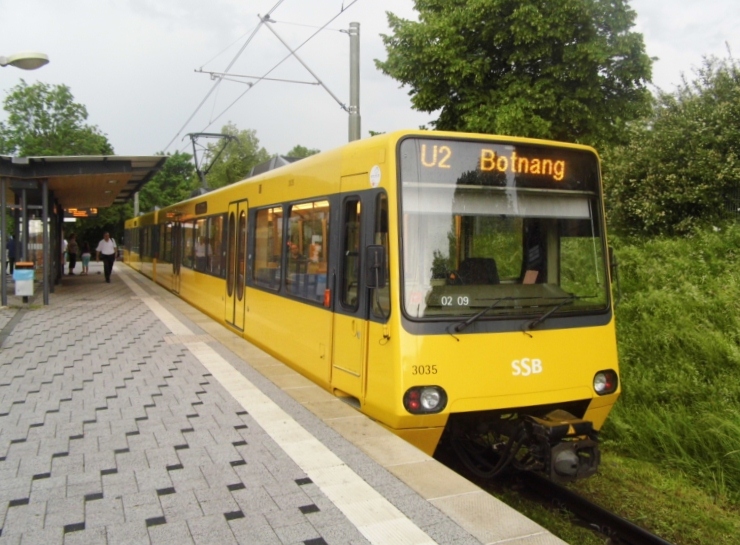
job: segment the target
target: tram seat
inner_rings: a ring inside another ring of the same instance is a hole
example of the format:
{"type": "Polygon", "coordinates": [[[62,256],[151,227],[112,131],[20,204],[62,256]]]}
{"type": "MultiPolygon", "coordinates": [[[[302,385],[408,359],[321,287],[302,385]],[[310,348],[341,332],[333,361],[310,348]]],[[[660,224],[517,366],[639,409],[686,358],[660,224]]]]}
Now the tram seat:
{"type": "Polygon", "coordinates": [[[467,258],[462,261],[459,266],[458,273],[464,284],[499,284],[500,281],[495,260],[492,258],[482,258],[476,257],[474,258],[467,258]]]}

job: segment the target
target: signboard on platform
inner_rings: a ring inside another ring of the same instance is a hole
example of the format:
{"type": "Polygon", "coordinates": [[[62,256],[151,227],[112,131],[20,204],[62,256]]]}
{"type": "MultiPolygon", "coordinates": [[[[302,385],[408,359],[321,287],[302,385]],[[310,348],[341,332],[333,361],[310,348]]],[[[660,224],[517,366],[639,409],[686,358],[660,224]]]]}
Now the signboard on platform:
{"type": "Polygon", "coordinates": [[[83,218],[96,217],[98,214],[98,208],[69,208],[64,210],[64,218],[83,218]]]}

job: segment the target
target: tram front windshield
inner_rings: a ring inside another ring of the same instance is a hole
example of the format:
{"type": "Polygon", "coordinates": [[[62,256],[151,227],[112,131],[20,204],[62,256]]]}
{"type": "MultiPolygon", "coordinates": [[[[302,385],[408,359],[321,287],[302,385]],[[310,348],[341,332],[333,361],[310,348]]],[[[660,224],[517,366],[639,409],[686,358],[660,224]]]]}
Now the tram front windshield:
{"type": "Polygon", "coordinates": [[[608,304],[598,160],[591,151],[515,143],[408,138],[400,143],[400,152],[404,301],[404,313],[411,319],[452,319],[474,315],[490,306],[481,319],[536,316],[552,311],[548,316],[603,312],[608,304]]]}

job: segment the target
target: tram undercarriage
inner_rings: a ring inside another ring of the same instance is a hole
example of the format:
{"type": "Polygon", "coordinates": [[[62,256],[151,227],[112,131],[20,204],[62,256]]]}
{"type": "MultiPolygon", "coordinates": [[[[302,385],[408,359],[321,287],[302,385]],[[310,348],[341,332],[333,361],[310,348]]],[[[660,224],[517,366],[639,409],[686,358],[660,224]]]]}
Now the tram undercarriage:
{"type": "MultiPolygon", "coordinates": [[[[501,413],[492,411],[454,414],[450,416],[445,432],[445,438],[461,461],[473,474],[486,479],[495,478],[510,468],[537,472],[556,482],[566,482],[586,478],[596,473],[600,462],[600,452],[598,446],[598,435],[591,422],[582,420],[563,408],[539,407],[525,411],[501,413]]],[[[578,415],[577,407],[567,407],[578,415]]]]}

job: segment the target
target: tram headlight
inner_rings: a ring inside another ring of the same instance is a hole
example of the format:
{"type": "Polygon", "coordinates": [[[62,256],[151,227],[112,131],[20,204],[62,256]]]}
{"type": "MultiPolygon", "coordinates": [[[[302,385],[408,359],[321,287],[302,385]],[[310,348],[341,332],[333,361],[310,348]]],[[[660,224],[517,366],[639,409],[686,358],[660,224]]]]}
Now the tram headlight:
{"type": "Polygon", "coordinates": [[[405,394],[403,400],[403,404],[407,411],[413,414],[428,414],[441,412],[446,407],[447,399],[447,395],[443,388],[436,386],[417,386],[409,389],[405,394]]]}
{"type": "Polygon", "coordinates": [[[599,395],[605,395],[610,394],[616,391],[618,384],[618,377],[616,372],[612,370],[604,370],[596,373],[593,383],[594,390],[599,395]]]}
{"type": "Polygon", "coordinates": [[[429,411],[433,411],[438,407],[441,400],[441,396],[438,390],[431,388],[426,388],[421,391],[420,399],[422,408],[429,411]]]}

